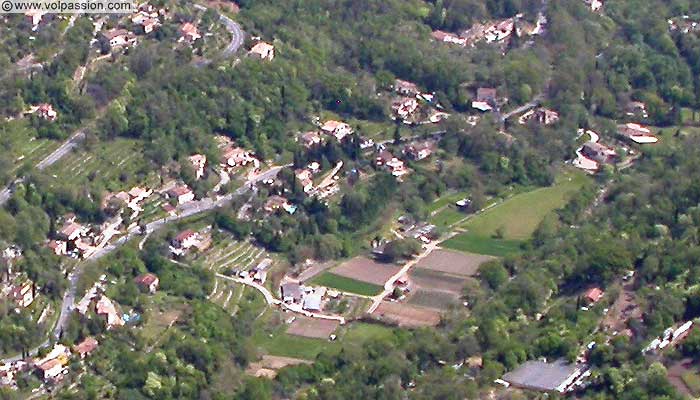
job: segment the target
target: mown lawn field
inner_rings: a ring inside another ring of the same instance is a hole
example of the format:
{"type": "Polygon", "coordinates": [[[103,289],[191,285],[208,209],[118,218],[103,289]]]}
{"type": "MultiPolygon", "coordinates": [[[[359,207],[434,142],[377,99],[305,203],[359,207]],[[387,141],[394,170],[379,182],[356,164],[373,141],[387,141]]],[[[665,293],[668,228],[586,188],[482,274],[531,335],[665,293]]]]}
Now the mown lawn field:
{"type": "Polygon", "coordinates": [[[253,336],[253,343],[269,354],[279,356],[291,357],[309,360],[313,360],[322,352],[336,354],[346,345],[361,345],[370,340],[379,340],[391,338],[393,334],[393,329],[377,324],[354,322],[338,334],[338,338],[335,342],[324,339],[315,339],[298,336],[290,335],[281,330],[271,334],[261,331],[253,336]]]}
{"type": "Polygon", "coordinates": [[[456,236],[444,242],[442,246],[449,249],[479,254],[490,255],[500,257],[516,254],[520,251],[521,241],[517,240],[507,240],[481,236],[467,232],[456,236]]]}
{"type": "Polygon", "coordinates": [[[381,292],[382,288],[381,286],[363,282],[353,279],[334,274],[330,272],[324,272],[324,273],[316,277],[312,281],[313,284],[337,289],[344,292],[348,292],[366,296],[373,296],[381,292]]]}
{"type": "Polygon", "coordinates": [[[444,246],[451,249],[498,256],[504,256],[518,252],[522,241],[529,239],[545,216],[555,210],[565,206],[568,201],[589,182],[590,178],[582,172],[578,171],[567,170],[559,175],[554,185],[515,195],[499,204],[470,219],[461,225],[467,232],[456,236],[445,242],[444,246]],[[500,238],[496,239],[497,233],[501,233],[500,238]]]}
{"type": "Polygon", "coordinates": [[[448,207],[434,215],[434,216],[430,218],[430,222],[435,225],[440,226],[447,227],[455,224],[469,215],[459,211],[453,208],[448,207]]]}
{"type": "Polygon", "coordinates": [[[456,202],[469,196],[469,192],[463,191],[465,192],[460,192],[448,194],[441,197],[437,199],[433,202],[427,206],[428,212],[434,212],[438,210],[443,207],[448,206],[456,202]]]}

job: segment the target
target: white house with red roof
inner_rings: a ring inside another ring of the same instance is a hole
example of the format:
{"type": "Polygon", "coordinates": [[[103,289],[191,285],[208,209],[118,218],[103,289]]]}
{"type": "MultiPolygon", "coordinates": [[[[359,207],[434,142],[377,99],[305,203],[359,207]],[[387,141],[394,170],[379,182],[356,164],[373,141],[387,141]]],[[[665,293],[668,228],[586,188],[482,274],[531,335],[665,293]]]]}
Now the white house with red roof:
{"type": "Polygon", "coordinates": [[[264,60],[273,61],[275,53],[274,45],[261,41],[254,45],[251,49],[249,54],[250,54],[264,60]]]}
{"type": "Polygon", "coordinates": [[[155,274],[151,273],[146,273],[139,276],[135,278],[135,282],[138,286],[147,291],[151,294],[155,294],[159,286],[159,278],[155,274]]]}
{"type": "Polygon", "coordinates": [[[321,130],[323,133],[334,137],[336,140],[341,141],[345,138],[353,133],[353,129],[347,123],[335,120],[328,120],[321,126],[321,130]]]}
{"type": "Polygon", "coordinates": [[[191,43],[201,38],[203,36],[199,32],[197,27],[191,22],[187,22],[182,24],[179,30],[181,36],[179,41],[185,41],[191,43]]]}
{"type": "Polygon", "coordinates": [[[181,185],[170,189],[167,193],[170,198],[176,199],[177,204],[180,205],[193,201],[195,196],[191,189],[185,185],[181,185]]]}
{"type": "Polygon", "coordinates": [[[628,124],[618,125],[618,133],[622,136],[636,143],[641,144],[652,144],[658,142],[658,138],[652,134],[651,130],[647,127],[634,123],[626,123],[628,124]]]}

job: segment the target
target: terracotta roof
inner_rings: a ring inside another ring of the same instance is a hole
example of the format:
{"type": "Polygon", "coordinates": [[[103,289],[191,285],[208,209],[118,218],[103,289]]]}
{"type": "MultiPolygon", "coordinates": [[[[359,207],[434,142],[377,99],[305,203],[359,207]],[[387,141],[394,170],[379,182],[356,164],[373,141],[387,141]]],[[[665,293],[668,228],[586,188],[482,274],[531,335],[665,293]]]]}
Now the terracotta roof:
{"type": "Polygon", "coordinates": [[[85,355],[95,350],[98,346],[98,342],[95,338],[91,337],[86,337],[82,342],[78,344],[74,347],[74,351],[81,355],[85,355]]]}
{"type": "Polygon", "coordinates": [[[175,241],[180,242],[181,242],[196,234],[197,233],[190,229],[188,229],[179,233],[174,239],[175,241]]]}
{"type": "Polygon", "coordinates": [[[135,278],[135,282],[138,284],[148,286],[158,281],[158,277],[155,274],[151,273],[147,273],[139,276],[135,278]]]}

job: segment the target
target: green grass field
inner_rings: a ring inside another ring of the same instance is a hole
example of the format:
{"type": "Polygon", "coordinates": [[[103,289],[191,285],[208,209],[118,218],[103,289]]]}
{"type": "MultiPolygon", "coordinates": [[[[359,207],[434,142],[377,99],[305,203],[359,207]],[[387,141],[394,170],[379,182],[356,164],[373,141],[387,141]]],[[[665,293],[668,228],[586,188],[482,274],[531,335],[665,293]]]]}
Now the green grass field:
{"type": "Polygon", "coordinates": [[[528,240],[544,217],[551,212],[566,205],[570,198],[578,192],[590,179],[585,173],[578,171],[566,171],[557,177],[556,183],[552,186],[518,194],[506,200],[500,204],[466,221],[463,225],[472,234],[485,237],[492,237],[500,228],[503,232],[503,238],[509,240],[528,240]]]}
{"type": "Polygon", "coordinates": [[[361,345],[370,340],[376,340],[389,339],[393,337],[393,329],[377,324],[354,322],[340,332],[336,341],[308,338],[286,334],[281,330],[275,333],[267,334],[261,331],[253,336],[253,343],[269,354],[279,356],[291,357],[309,360],[313,360],[322,352],[336,354],[346,345],[361,345]]]}
{"type": "Polygon", "coordinates": [[[381,286],[363,282],[348,278],[328,272],[324,272],[324,273],[316,277],[312,281],[312,283],[317,285],[335,288],[344,292],[349,292],[367,296],[373,296],[381,292],[382,288],[381,286]]]}
{"type": "Polygon", "coordinates": [[[469,196],[469,192],[463,191],[465,192],[460,192],[448,194],[441,197],[432,202],[427,208],[429,212],[434,212],[438,210],[443,207],[450,205],[464,198],[469,196]]]}
{"type": "Polygon", "coordinates": [[[583,188],[590,179],[583,172],[567,170],[558,176],[553,186],[517,194],[510,198],[480,214],[474,216],[461,225],[467,232],[456,236],[445,242],[443,246],[456,250],[498,256],[505,256],[519,252],[522,241],[529,239],[544,217],[553,211],[566,205],[570,198],[583,188]],[[503,234],[501,239],[493,238],[499,230],[503,234]]]}
{"type": "Polygon", "coordinates": [[[449,249],[479,254],[491,255],[498,257],[503,257],[519,253],[522,242],[518,240],[506,240],[480,236],[467,232],[456,236],[444,242],[442,246],[449,249]]]}
{"type": "Polygon", "coordinates": [[[450,207],[448,207],[438,213],[430,218],[430,222],[435,225],[447,227],[457,223],[461,220],[467,217],[467,214],[450,207]]]}

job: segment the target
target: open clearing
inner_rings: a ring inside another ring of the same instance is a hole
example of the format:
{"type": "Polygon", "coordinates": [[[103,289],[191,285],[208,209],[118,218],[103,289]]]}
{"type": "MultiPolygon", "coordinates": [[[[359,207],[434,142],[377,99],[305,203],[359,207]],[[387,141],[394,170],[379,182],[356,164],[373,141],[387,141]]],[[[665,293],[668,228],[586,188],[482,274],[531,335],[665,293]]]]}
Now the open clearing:
{"type": "Polygon", "coordinates": [[[311,283],[315,285],[323,286],[337,289],[343,292],[353,293],[365,296],[373,296],[381,292],[383,288],[382,286],[364,282],[338,275],[329,272],[325,272],[312,280],[311,283]]]}
{"type": "Polygon", "coordinates": [[[451,274],[466,276],[474,276],[478,271],[478,267],[483,263],[494,259],[494,257],[486,255],[466,253],[438,249],[433,251],[418,263],[416,264],[416,268],[420,268],[435,271],[443,272],[451,274]]]}
{"type": "Polygon", "coordinates": [[[383,286],[388,279],[400,271],[401,267],[394,264],[390,264],[380,263],[366,257],[360,256],[345,262],[331,271],[334,274],[379,286],[383,286]]]}
{"type": "Polygon", "coordinates": [[[252,362],[246,370],[246,374],[258,377],[266,377],[272,379],[276,376],[278,370],[288,366],[303,364],[310,364],[310,361],[296,358],[267,355],[263,355],[261,361],[252,362]]]}
{"type": "Polygon", "coordinates": [[[394,323],[401,327],[417,327],[436,326],[440,321],[440,312],[421,307],[398,303],[383,301],[372,315],[385,321],[390,323],[394,323]]]}
{"type": "Polygon", "coordinates": [[[326,339],[335,332],[339,325],[339,321],[322,319],[310,318],[298,316],[292,323],[287,330],[287,334],[311,338],[326,339]]]}
{"type": "Polygon", "coordinates": [[[571,171],[567,170],[558,176],[554,185],[515,195],[502,203],[473,217],[462,225],[472,234],[484,237],[493,237],[499,229],[503,231],[503,238],[509,240],[528,240],[544,217],[551,212],[566,205],[570,198],[578,192],[589,180],[586,174],[580,171],[571,171]]]}
{"type": "Polygon", "coordinates": [[[678,361],[667,369],[669,382],[674,386],[679,393],[689,398],[694,398],[700,394],[700,378],[697,371],[693,366],[693,361],[690,359],[685,359],[678,361]]]}
{"type": "Polygon", "coordinates": [[[375,324],[359,322],[354,322],[338,329],[338,339],[334,341],[297,336],[286,333],[283,329],[279,329],[272,333],[267,333],[259,329],[253,337],[254,343],[264,352],[268,354],[309,360],[313,360],[322,352],[330,354],[337,354],[344,346],[360,346],[371,340],[375,341],[394,336],[393,329],[380,324],[375,324]]]}

